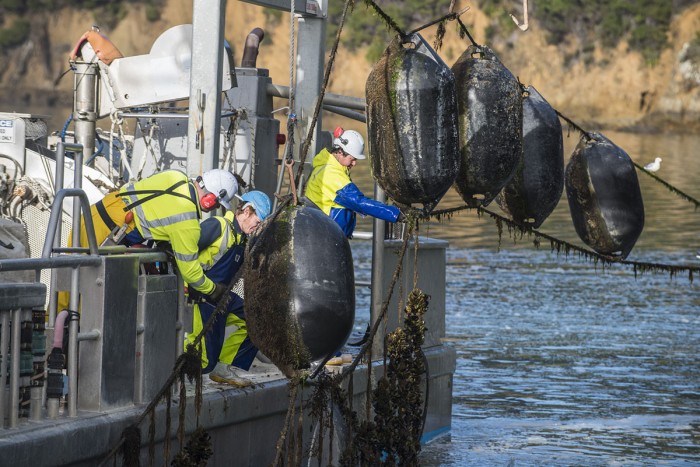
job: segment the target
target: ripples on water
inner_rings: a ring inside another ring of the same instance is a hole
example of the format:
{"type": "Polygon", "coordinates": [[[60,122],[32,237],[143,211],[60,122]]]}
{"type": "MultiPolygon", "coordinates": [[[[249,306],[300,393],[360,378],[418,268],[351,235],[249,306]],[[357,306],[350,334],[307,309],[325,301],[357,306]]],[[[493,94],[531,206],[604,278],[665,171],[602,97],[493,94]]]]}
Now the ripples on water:
{"type": "MultiPolygon", "coordinates": [[[[547,248],[536,250],[527,238],[516,243],[504,237],[499,253],[495,227],[491,219],[479,219],[472,213],[464,213],[443,224],[433,223],[421,233],[449,240],[446,299],[447,340],[457,351],[457,370],[454,377],[452,435],[423,448],[422,465],[481,466],[541,466],[700,465],[700,283],[690,284],[685,276],[671,280],[666,274],[645,274],[636,278],[629,268],[618,265],[604,270],[575,256],[556,255],[547,248]]],[[[645,205],[647,224],[629,260],[700,265],[695,252],[700,249],[700,213],[644,174],[639,174],[645,205]]],[[[664,161],[658,175],[694,197],[700,196],[697,180],[700,175],[700,137],[640,135],[609,133],[609,137],[642,165],[660,154],[664,161]]],[[[540,230],[584,247],[572,226],[565,197],[540,230]]],[[[358,280],[369,280],[371,250],[367,242],[353,242],[358,280]]],[[[366,290],[358,291],[358,329],[366,325],[369,295],[366,290]]],[[[438,208],[461,205],[457,195],[450,191],[438,208]]],[[[576,141],[567,143],[566,160],[576,141]]]]}

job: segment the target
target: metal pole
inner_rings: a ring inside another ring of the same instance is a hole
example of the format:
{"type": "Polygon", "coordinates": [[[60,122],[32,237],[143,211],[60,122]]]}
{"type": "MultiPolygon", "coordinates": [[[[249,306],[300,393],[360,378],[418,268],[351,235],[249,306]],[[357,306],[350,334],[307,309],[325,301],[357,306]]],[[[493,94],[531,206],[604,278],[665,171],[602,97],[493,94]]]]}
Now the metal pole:
{"type": "MultiPolygon", "coordinates": [[[[328,105],[362,111],[366,111],[366,99],[331,93],[324,93],[323,105],[328,105]]],[[[266,84],[266,92],[273,97],[288,98],[289,96],[289,87],[272,83],[266,84]]]]}
{"type": "MultiPolygon", "coordinates": [[[[78,312],[80,300],[79,291],[80,267],[75,267],[71,272],[71,280],[69,322],[68,358],[67,371],[69,384],[68,401],[68,417],[77,417],[78,363],[78,344],[79,316],[78,312]]],[[[72,223],[72,247],[80,247],[81,198],[75,196],[73,200],[72,223]]],[[[83,147],[81,151],[75,152],[74,176],[73,187],[82,192],[82,171],[84,155],[87,148],[83,147]]],[[[88,203],[85,205],[85,218],[91,218],[88,203]]],[[[96,241],[93,237],[93,243],[96,248],[96,241]]],[[[94,229],[91,234],[94,238],[94,229]]]]}
{"type": "Polygon", "coordinates": [[[75,142],[82,145],[90,156],[95,152],[96,112],[96,100],[97,66],[95,63],[75,62],[74,87],[74,110],[73,115],[75,127],[75,142]]]}
{"type": "MultiPolygon", "coordinates": [[[[371,295],[370,321],[373,327],[380,314],[384,298],[385,291],[383,286],[384,260],[385,221],[374,217],[373,225],[372,256],[371,295]]],[[[368,357],[371,361],[373,350],[377,350],[377,355],[382,355],[381,351],[383,348],[383,339],[376,339],[373,344],[368,357]]],[[[382,190],[375,181],[374,196],[377,201],[384,202],[386,198],[383,190],[382,190]]],[[[383,332],[379,332],[378,335],[383,335],[383,332]]]]}
{"type": "Polygon", "coordinates": [[[4,272],[9,271],[15,271],[34,270],[75,267],[80,266],[95,267],[101,265],[101,258],[97,255],[72,256],[63,256],[47,258],[32,258],[12,259],[0,260],[0,271],[4,272]]]}
{"type": "Polygon", "coordinates": [[[12,310],[12,320],[11,327],[12,331],[11,344],[10,396],[9,417],[9,428],[13,428],[17,427],[18,421],[19,399],[20,354],[20,341],[21,335],[20,331],[21,309],[12,310]]]}
{"type": "MultiPolygon", "coordinates": [[[[56,168],[54,189],[55,189],[54,195],[61,190],[64,186],[65,158],[65,146],[64,142],[60,141],[57,146],[56,157],[56,168]]],[[[50,295],[49,308],[48,327],[53,329],[57,312],[58,293],[57,284],[56,271],[51,270],[50,283],[50,295]]],[[[61,245],[61,228],[59,228],[53,238],[53,247],[58,249],[61,245]]],[[[41,271],[37,270],[37,281],[39,281],[41,271]]],[[[62,221],[62,215],[59,219],[59,226],[62,221]]],[[[50,238],[47,237],[46,241],[50,238]]]]}
{"type": "Polygon", "coordinates": [[[218,166],[223,61],[224,45],[224,27],[226,7],[226,0],[193,0],[193,27],[189,108],[187,173],[191,176],[197,176],[208,170],[218,166]]]}
{"type": "Polygon", "coordinates": [[[8,343],[10,334],[9,325],[9,321],[10,310],[4,310],[0,312],[0,428],[4,428],[4,424],[6,405],[6,386],[5,381],[7,381],[8,343]]]}
{"type": "Polygon", "coordinates": [[[342,116],[359,121],[366,124],[366,115],[362,113],[346,109],[342,107],[324,104],[323,107],[324,110],[335,113],[342,116]]]}
{"type": "MultiPolygon", "coordinates": [[[[295,91],[296,95],[294,111],[300,118],[303,140],[309,133],[314,111],[323,81],[323,74],[325,58],[325,41],[327,0],[319,0],[321,15],[317,17],[300,17],[297,22],[298,26],[296,58],[297,64],[295,91]]],[[[310,174],[311,166],[310,162],[320,149],[320,134],[322,126],[322,116],[319,112],[316,124],[311,132],[311,144],[305,157],[306,163],[303,171],[305,178],[310,174]]],[[[298,155],[297,161],[304,155],[297,154],[302,145],[293,152],[298,155]]],[[[299,187],[304,186],[300,179],[299,187]]]]}

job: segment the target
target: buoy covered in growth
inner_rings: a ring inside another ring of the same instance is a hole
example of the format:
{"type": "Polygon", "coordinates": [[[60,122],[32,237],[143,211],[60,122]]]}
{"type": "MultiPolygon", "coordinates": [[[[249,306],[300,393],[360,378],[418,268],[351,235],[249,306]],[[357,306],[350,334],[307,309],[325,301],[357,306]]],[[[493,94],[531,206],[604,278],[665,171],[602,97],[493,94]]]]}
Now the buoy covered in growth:
{"type": "Polygon", "coordinates": [[[644,222],[644,207],[640,188],[634,164],[626,152],[599,133],[591,133],[589,138],[583,134],[566,168],[565,184],[572,219],[577,233],[584,242],[598,253],[626,258],[643,230],[644,222]]]}
{"type": "Polygon", "coordinates": [[[351,251],[347,238],[335,222],[321,211],[310,207],[287,207],[275,216],[271,216],[263,223],[259,234],[251,239],[247,248],[244,275],[245,310],[248,332],[253,343],[289,378],[298,370],[308,368],[311,362],[334,354],[344,345],[352,330],[355,311],[354,271],[351,251]]]}
{"type": "Polygon", "coordinates": [[[454,182],[459,166],[457,112],[454,75],[450,69],[419,34],[412,34],[403,39],[399,37],[392,41],[381,58],[374,66],[367,80],[366,91],[369,152],[372,172],[378,184],[397,204],[408,205],[421,203],[427,212],[431,211],[454,182]]]}
{"type": "Polygon", "coordinates": [[[468,206],[475,207],[489,204],[513,176],[522,157],[522,92],[517,80],[488,47],[471,45],[460,57],[452,68],[456,81],[459,122],[461,163],[459,173],[455,182],[455,188],[468,206]]]}
{"type": "Polygon", "coordinates": [[[554,210],[560,200],[564,187],[564,168],[562,127],[556,112],[534,87],[529,86],[523,101],[523,158],[510,182],[505,186],[496,198],[498,205],[516,222],[538,228],[554,210]]]}

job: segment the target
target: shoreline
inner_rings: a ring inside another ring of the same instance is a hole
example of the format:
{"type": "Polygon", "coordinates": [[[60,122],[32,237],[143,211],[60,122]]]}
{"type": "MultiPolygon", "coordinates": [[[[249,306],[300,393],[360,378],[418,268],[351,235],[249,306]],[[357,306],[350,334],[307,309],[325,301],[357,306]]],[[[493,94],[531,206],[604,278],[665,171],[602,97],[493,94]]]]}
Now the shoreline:
{"type": "MultiPolygon", "coordinates": [[[[47,117],[50,132],[59,131],[72,111],[73,92],[57,89],[0,86],[0,111],[30,114],[47,117]]],[[[583,119],[575,122],[588,131],[598,131],[598,129],[619,131],[629,133],[673,134],[678,135],[700,132],[700,114],[682,114],[678,112],[666,113],[653,112],[639,119],[628,118],[615,120],[606,118],[598,120],[583,119]]],[[[568,124],[562,120],[562,127],[565,132],[568,124]]]]}

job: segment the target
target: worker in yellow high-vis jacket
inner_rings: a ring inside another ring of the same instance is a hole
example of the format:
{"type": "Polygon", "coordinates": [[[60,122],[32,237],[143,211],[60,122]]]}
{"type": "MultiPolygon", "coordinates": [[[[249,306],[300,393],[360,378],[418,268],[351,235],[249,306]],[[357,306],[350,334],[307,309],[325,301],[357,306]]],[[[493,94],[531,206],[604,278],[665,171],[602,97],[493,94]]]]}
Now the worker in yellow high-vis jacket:
{"type": "MultiPolygon", "coordinates": [[[[128,246],[142,243],[148,240],[168,242],[178,268],[184,280],[190,287],[207,296],[214,303],[227,291],[223,284],[216,284],[204,275],[199,259],[200,220],[203,212],[208,212],[222,206],[229,210],[231,199],[236,195],[238,184],[233,174],[225,170],[213,169],[194,179],[190,179],[186,174],[177,170],[166,170],[136,182],[126,184],[117,191],[109,193],[101,200],[91,206],[91,212],[97,243],[101,244],[124,226],[124,237],[117,239],[117,243],[128,246]]],[[[60,293],[58,303],[58,311],[68,307],[68,293],[60,293]]],[[[80,246],[88,246],[84,220],[81,220],[80,246]]]]}
{"type": "MultiPolygon", "coordinates": [[[[254,232],[271,211],[270,197],[259,191],[252,191],[242,195],[236,211],[227,211],[224,217],[215,216],[202,222],[199,249],[199,260],[207,277],[218,283],[229,284],[242,265],[248,236],[254,232]]],[[[201,341],[202,349],[202,358],[201,365],[204,373],[209,373],[210,380],[239,386],[251,385],[250,375],[258,350],[248,336],[245,318],[243,297],[230,290],[231,298],[228,303],[225,317],[217,318],[213,325],[201,341]]],[[[216,310],[215,306],[203,299],[196,293],[190,292],[188,299],[194,303],[192,331],[186,335],[185,348],[194,342],[211,316],[216,310]]],[[[257,366],[267,368],[263,362],[258,362],[257,366]]]]}
{"type": "Polygon", "coordinates": [[[348,238],[352,238],[356,223],[356,214],[369,215],[390,222],[404,221],[405,219],[398,207],[385,204],[365,196],[353,182],[350,177],[350,171],[356,164],[357,160],[365,159],[364,150],[364,140],[358,132],[353,130],[344,130],[339,126],[334,133],[333,144],[330,151],[324,148],[313,158],[313,169],[305,189],[305,203],[321,210],[336,222],[348,238]]]}

